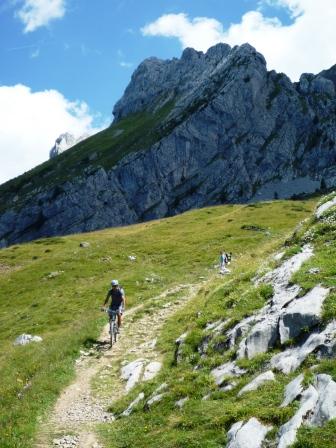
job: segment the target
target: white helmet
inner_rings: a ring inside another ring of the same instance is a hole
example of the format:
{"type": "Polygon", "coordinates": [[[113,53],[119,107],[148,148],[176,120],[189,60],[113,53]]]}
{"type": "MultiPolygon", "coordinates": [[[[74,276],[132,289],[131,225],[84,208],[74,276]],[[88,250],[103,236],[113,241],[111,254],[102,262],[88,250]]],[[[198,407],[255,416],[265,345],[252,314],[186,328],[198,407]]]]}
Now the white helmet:
{"type": "Polygon", "coordinates": [[[111,283],[112,286],[118,286],[119,284],[118,280],[112,280],[111,283]]]}

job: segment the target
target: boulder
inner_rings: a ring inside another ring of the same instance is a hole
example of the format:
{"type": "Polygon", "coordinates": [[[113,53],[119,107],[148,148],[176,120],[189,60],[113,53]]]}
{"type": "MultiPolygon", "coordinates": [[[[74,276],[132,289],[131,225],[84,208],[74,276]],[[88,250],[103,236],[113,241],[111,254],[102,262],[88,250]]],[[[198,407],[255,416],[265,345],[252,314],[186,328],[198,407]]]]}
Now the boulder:
{"type": "Polygon", "coordinates": [[[303,344],[293,348],[289,348],[281,353],[274,355],[271,360],[271,367],[281,371],[287,374],[296,370],[302,363],[310,353],[323,346],[330,341],[336,339],[336,321],[333,321],[328,324],[326,328],[321,333],[316,332],[310,335],[306,341],[303,344]]]}
{"type": "Polygon", "coordinates": [[[131,390],[140,380],[144,367],[146,361],[143,359],[139,359],[129,363],[123,367],[122,366],[121,373],[121,378],[127,382],[125,387],[127,391],[131,390]]]}
{"type": "Polygon", "coordinates": [[[238,357],[251,359],[258,354],[267,352],[270,348],[274,346],[278,338],[278,316],[269,314],[265,316],[263,320],[254,325],[247,337],[240,342],[238,353],[238,357]]]}
{"type": "Polygon", "coordinates": [[[162,367],[162,363],[157,361],[153,361],[146,365],[143,376],[143,380],[146,381],[153,379],[159,372],[160,371],[162,367]]]}
{"type": "Polygon", "coordinates": [[[278,434],[278,448],[286,448],[293,444],[296,439],[296,435],[297,431],[304,421],[309,415],[315,407],[318,399],[318,394],[315,387],[311,386],[303,392],[302,397],[300,401],[300,407],[293,417],[285,424],[280,427],[278,434]]]}
{"type": "Polygon", "coordinates": [[[42,342],[42,337],[38,336],[33,336],[29,334],[22,334],[16,338],[13,344],[14,345],[26,345],[32,342],[42,342]]]}
{"type": "Polygon", "coordinates": [[[227,435],[228,439],[228,443],[225,448],[261,448],[266,435],[273,427],[262,425],[256,418],[252,417],[245,423],[242,421],[235,423],[229,430],[227,435]]]}
{"type": "Polygon", "coordinates": [[[325,288],[320,285],[315,287],[304,296],[293,300],[283,312],[280,317],[279,326],[280,338],[281,344],[285,343],[288,340],[297,337],[303,330],[310,329],[320,322],[323,304],[329,292],[329,289],[325,288]]]}
{"type": "Polygon", "coordinates": [[[321,426],[328,421],[332,419],[336,418],[336,383],[330,375],[320,374],[316,376],[314,384],[318,392],[318,399],[315,410],[311,415],[308,424],[312,426],[321,426]]]}

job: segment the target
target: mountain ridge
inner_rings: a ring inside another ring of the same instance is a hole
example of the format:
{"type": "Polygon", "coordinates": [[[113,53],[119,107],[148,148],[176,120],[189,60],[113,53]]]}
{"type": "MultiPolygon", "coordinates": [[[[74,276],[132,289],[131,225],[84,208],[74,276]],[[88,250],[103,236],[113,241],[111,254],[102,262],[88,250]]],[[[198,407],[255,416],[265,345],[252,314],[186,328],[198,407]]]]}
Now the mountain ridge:
{"type": "Polygon", "coordinates": [[[303,74],[298,83],[292,83],[286,75],[267,70],[265,58],[248,44],[231,48],[224,44],[219,44],[204,53],[189,49],[184,50],[181,58],[164,61],[154,58],[146,59],[134,73],[122,99],[117,102],[114,108],[115,119],[110,128],[81,143],[36,171],[25,184],[24,177],[0,187],[1,195],[4,199],[0,221],[0,247],[45,236],[60,235],[143,221],[177,214],[192,208],[223,203],[235,203],[288,197],[334,186],[336,182],[336,123],[335,66],[317,75],[303,74]]]}

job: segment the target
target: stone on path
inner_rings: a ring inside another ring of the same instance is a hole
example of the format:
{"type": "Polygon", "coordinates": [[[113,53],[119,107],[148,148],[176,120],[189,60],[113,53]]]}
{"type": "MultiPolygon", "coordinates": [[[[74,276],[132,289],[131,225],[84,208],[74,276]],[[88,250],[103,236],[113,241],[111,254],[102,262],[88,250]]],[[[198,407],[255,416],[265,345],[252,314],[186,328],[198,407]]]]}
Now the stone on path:
{"type": "Polygon", "coordinates": [[[245,423],[242,421],[235,423],[230,429],[227,434],[228,438],[228,443],[226,448],[261,448],[266,435],[273,427],[262,425],[256,418],[252,417],[245,423]]]}
{"type": "Polygon", "coordinates": [[[270,370],[268,371],[263,373],[258,376],[245,386],[239,391],[238,396],[240,396],[245,393],[256,390],[260,387],[267,382],[271,381],[275,381],[275,377],[274,373],[270,370]]]}

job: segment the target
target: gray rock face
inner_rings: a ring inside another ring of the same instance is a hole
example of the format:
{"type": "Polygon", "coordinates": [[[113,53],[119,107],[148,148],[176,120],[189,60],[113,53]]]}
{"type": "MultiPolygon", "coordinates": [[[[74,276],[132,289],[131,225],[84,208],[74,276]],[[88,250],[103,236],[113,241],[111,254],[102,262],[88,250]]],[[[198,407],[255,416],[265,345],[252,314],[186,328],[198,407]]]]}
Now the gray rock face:
{"type": "Polygon", "coordinates": [[[280,340],[282,344],[289,339],[294,338],[299,335],[304,328],[310,329],[320,321],[323,303],[329,292],[329,289],[320,286],[316,286],[306,295],[291,302],[281,315],[279,324],[280,340]]]}
{"type": "Polygon", "coordinates": [[[296,439],[296,433],[300,426],[304,424],[310,426],[321,426],[328,421],[336,417],[336,384],[330,375],[323,374],[319,374],[315,376],[313,384],[309,386],[301,395],[303,375],[301,375],[291,382],[286,389],[284,403],[288,404],[297,397],[301,396],[299,408],[293,417],[285,424],[280,429],[278,435],[278,448],[286,448],[294,443],[296,439]]]}
{"type": "Polygon", "coordinates": [[[290,348],[272,357],[271,362],[272,367],[287,374],[294,371],[299,367],[309,354],[319,348],[323,348],[325,344],[329,343],[331,341],[335,341],[336,337],[336,321],[331,321],[324,330],[319,333],[318,332],[311,334],[303,344],[293,348],[290,348]]]}
{"type": "Polygon", "coordinates": [[[189,49],[185,50],[181,58],[164,62],[153,57],[143,62],[136,71],[123,97],[114,108],[115,122],[136,112],[158,110],[169,101],[172,110],[160,125],[158,141],[140,151],[128,154],[112,168],[86,166],[81,177],[71,177],[65,182],[36,189],[27,194],[24,181],[18,188],[5,187],[6,206],[0,217],[0,247],[41,237],[82,232],[169,216],[194,208],[209,205],[288,197],[294,194],[313,192],[323,182],[328,188],[336,183],[336,120],[335,115],[336,99],[333,74],[303,75],[299,83],[292,83],[285,75],[267,71],[264,57],[248,44],[232,48],[220,43],[205,54],[189,49]]]}
{"type": "Polygon", "coordinates": [[[262,308],[255,315],[247,317],[227,333],[231,349],[239,337],[243,336],[239,344],[237,353],[239,358],[251,358],[260,353],[265,353],[271,348],[275,346],[278,341],[282,343],[290,338],[299,335],[304,328],[310,328],[319,322],[322,304],[327,295],[330,290],[320,287],[316,287],[304,297],[295,299],[300,290],[298,285],[289,285],[290,280],[293,273],[299,270],[302,265],[306,261],[314,254],[311,246],[305,245],[301,251],[282,263],[278,268],[268,273],[263,277],[255,282],[256,284],[265,283],[270,283],[273,287],[274,294],[267,304],[262,308]]]}
{"type": "Polygon", "coordinates": [[[283,407],[287,406],[295,400],[298,396],[302,394],[303,389],[302,382],[304,378],[303,374],[301,374],[293,380],[286,386],[285,391],[285,395],[284,400],[281,405],[281,407],[283,407]]]}
{"type": "Polygon", "coordinates": [[[272,428],[264,425],[259,422],[256,418],[253,417],[245,423],[242,421],[238,422],[233,425],[228,432],[228,443],[225,448],[261,448],[266,435],[272,428]]]}

